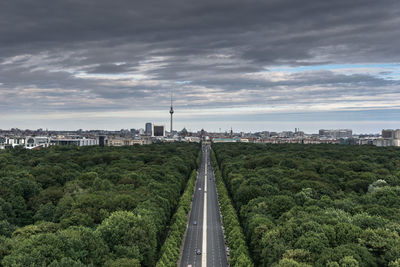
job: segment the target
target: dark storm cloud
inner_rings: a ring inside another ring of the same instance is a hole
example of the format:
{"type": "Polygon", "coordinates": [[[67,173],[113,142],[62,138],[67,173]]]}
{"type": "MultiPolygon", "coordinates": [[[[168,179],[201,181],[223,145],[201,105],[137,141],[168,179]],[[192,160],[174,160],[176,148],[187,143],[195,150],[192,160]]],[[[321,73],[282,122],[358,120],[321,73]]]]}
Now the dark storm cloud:
{"type": "Polygon", "coordinates": [[[0,7],[0,110],[22,110],[40,108],[50,110],[89,110],[138,108],[161,108],[168,103],[169,92],[173,87],[177,100],[177,105],[199,107],[231,107],[270,104],[328,103],[337,102],[340,97],[349,96],[358,101],[365,95],[365,101],[373,101],[369,96],[376,96],[376,100],[380,101],[390,94],[398,94],[399,79],[393,71],[378,70],[374,73],[325,71],[310,71],[280,74],[272,67],[338,64],[393,63],[400,62],[400,18],[399,0],[345,0],[331,1],[309,0],[305,1],[289,0],[251,1],[226,0],[184,1],[80,0],[2,0],[0,7]],[[16,107],[12,101],[22,104],[16,107]]]}
{"type": "MultiPolygon", "coordinates": [[[[393,42],[399,41],[393,33],[398,29],[399,6],[397,0],[374,1],[368,0],[342,1],[287,1],[210,1],[133,1],[123,0],[111,2],[107,0],[67,1],[56,1],[4,0],[0,5],[1,14],[0,41],[5,47],[14,46],[28,49],[33,48],[46,50],[50,47],[72,47],[89,41],[102,43],[106,47],[111,48],[115,45],[131,42],[147,43],[153,46],[170,49],[171,54],[189,54],[208,53],[210,49],[231,48],[241,55],[265,64],[278,59],[307,59],[311,49],[319,45],[344,45],[355,46],[377,51],[383,47],[387,47],[387,43],[375,38],[385,36],[393,42]]],[[[391,51],[385,50],[379,54],[384,54],[391,51]]],[[[397,50],[394,45],[391,50],[397,50]]],[[[393,55],[399,57],[398,52],[393,55]]]]}

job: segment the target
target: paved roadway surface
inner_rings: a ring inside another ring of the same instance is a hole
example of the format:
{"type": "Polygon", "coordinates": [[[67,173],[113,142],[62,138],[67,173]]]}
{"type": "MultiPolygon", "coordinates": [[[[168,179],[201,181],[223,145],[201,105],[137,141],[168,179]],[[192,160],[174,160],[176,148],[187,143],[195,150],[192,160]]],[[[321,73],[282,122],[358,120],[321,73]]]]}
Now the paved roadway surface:
{"type": "Polygon", "coordinates": [[[191,212],[181,260],[181,267],[186,267],[191,264],[194,267],[215,267],[213,266],[223,267],[228,266],[227,261],[223,235],[221,225],[221,220],[217,198],[217,194],[213,171],[210,159],[210,147],[206,145],[202,147],[203,151],[202,162],[200,167],[193,199],[192,208],[191,212]],[[197,249],[201,250],[201,255],[196,254],[197,249]],[[196,220],[197,225],[193,224],[196,220]]]}

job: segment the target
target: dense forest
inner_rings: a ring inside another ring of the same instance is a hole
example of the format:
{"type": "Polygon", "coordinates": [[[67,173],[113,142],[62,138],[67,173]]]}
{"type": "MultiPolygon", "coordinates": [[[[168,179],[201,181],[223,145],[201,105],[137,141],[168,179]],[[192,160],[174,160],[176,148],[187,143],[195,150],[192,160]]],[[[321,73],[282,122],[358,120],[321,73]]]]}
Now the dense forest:
{"type": "Polygon", "coordinates": [[[171,219],[176,210],[182,193],[192,172],[196,167],[196,160],[201,147],[197,144],[179,144],[176,143],[126,147],[52,147],[38,151],[34,151],[16,148],[9,151],[0,151],[0,261],[2,266],[154,266],[160,256],[159,251],[166,237],[171,219]]]}
{"type": "Polygon", "coordinates": [[[224,230],[224,234],[226,237],[227,244],[230,249],[229,266],[236,267],[253,267],[254,265],[249,255],[248,247],[246,243],[244,235],[236,212],[233,206],[227,190],[222,178],[222,176],[217,163],[215,155],[213,151],[211,151],[211,158],[214,171],[216,184],[218,193],[218,198],[224,230]]]}
{"type": "Polygon", "coordinates": [[[255,266],[400,266],[400,150],[396,148],[380,148],[369,146],[303,145],[292,144],[282,145],[232,144],[214,144],[213,148],[226,185],[240,220],[255,266]]]}

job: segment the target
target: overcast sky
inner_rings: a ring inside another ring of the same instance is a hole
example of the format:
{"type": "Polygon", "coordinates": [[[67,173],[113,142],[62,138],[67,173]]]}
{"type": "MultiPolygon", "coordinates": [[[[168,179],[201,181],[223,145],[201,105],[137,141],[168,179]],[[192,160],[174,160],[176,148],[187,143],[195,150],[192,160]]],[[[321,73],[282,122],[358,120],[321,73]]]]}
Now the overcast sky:
{"type": "Polygon", "coordinates": [[[292,130],[296,127],[313,133],[320,128],[351,128],[356,132],[378,132],[383,128],[400,128],[400,4],[398,0],[338,0],[332,1],[310,0],[267,0],[263,1],[241,0],[167,0],[163,1],[113,0],[0,0],[0,128],[101,129],[143,128],[146,121],[169,125],[170,94],[173,90],[176,128],[200,129],[224,131],[233,127],[235,131],[292,130]]]}

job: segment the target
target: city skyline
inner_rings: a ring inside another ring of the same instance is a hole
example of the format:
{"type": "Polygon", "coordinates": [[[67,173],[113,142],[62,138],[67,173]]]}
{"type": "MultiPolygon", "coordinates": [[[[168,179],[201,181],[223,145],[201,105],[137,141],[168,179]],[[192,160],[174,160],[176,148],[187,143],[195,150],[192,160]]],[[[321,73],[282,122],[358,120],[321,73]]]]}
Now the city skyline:
{"type": "Polygon", "coordinates": [[[48,1],[40,2],[6,0],[1,3],[0,14],[3,19],[0,23],[0,129],[20,128],[27,129],[47,128],[57,130],[143,128],[146,121],[169,126],[170,92],[174,90],[174,130],[180,130],[184,127],[196,131],[203,128],[210,131],[229,130],[232,126],[235,131],[253,132],[266,130],[281,131],[299,128],[306,132],[316,132],[322,128],[351,128],[356,133],[377,133],[386,128],[400,129],[400,36],[399,23],[400,7],[396,0],[373,1],[367,0],[322,2],[315,0],[300,3],[293,0],[259,2],[255,1],[203,1],[199,2],[172,0],[161,3],[150,1],[143,2],[121,1],[116,4],[101,0],[80,2],[62,1],[48,1]]]}
{"type": "MultiPolygon", "coordinates": [[[[382,131],[387,130],[395,130],[399,128],[395,125],[394,127],[387,127],[383,128],[376,132],[369,132],[355,131],[350,127],[318,127],[312,130],[310,130],[294,127],[296,128],[267,128],[251,130],[244,130],[241,128],[235,128],[231,126],[228,128],[208,129],[200,128],[202,129],[193,129],[189,127],[184,126],[178,129],[173,129],[174,133],[179,133],[183,130],[185,130],[189,133],[199,133],[204,130],[208,133],[219,134],[219,133],[223,134],[224,133],[229,135],[231,131],[236,134],[244,133],[246,134],[261,133],[265,132],[276,133],[293,132],[291,133],[300,132],[310,135],[313,134],[318,134],[319,131],[324,130],[352,130],[354,135],[380,135],[382,131]]],[[[153,130],[147,131],[147,125],[154,126],[152,125],[162,126],[165,130],[166,134],[171,132],[167,130],[168,124],[148,122],[142,126],[138,125],[134,127],[118,128],[113,129],[99,128],[79,128],[75,129],[59,128],[34,128],[14,127],[6,129],[0,129],[0,131],[7,132],[12,132],[13,130],[33,132],[82,132],[120,132],[122,133],[127,131],[130,132],[134,130],[138,132],[143,131],[144,134],[147,134],[153,130]]],[[[245,122],[237,122],[241,125],[245,124],[245,122]]]]}
{"type": "MultiPolygon", "coordinates": [[[[312,113],[283,114],[279,113],[263,115],[242,116],[234,120],[230,120],[227,114],[220,115],[226,120],[215,120],[215,116],[211,114],[204,115],[202,119],[207,121],[208,128],[200,126],[203,124],[193,121],[194,113],[182,114],[178,111],[178,121],[174,120],[174,130],[179,131],[185,128],[194,132],[204,129],[210,132],[229,132],[233,126],[235,132],[292,131],[296,128],[308,133],[316,133],[321,129],[351,129],[357,134],[373,134],[380,133],[382,129],[395,129],[399,128],[400,123],[394,119],[400,117],[400,113],[394,113],[390,121],[379,120],[383,114],[375,111],[368,115],[368,119],[373,119],[373,121],[365,120],[355,121],[351,120],[358,114],[352,115],[357,111],[349,112],[342,112],[340,116],[350,120],[335,121],[337,114],[330,112],[320,113],[319,116],[322,116],[327,120],[323,121],[314,121],[312,113]],[[281,121],[283,117],[291,116],[294,121],[281,121]]],[[[118,131],[121,129],[145,129],[145,123],[149,122],[154,124],[163,125],[169,130],[170,118],[170,113],[166,114],[169,110],[157,112],[147,112],[145,119],[139,117],[135,118],[134,114],[124,113],[117,114],[114,116],[124,118],[123,122],[117,121],[112,117],[106,118],[99,116],[92,117],[92,127],[87,122],[85,118],[81,119],[82,114],[75,114],[72,120],[63,120],[63,125],[58,127],[53,126],[58,124],[49,119],[43,124],[30,124],[29,115],[26,116],[29,118],[18,125],[14,124],[10,127],[2,127],[4,131],[12,128],[27,129],[33,130],[38,129],[60,130],[75,131],[79,129],[88,130],[103,130],[118,131]]],[[[52,118],[56,121],[61,119],[53,115],[52,118]]]]}

